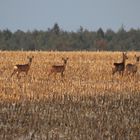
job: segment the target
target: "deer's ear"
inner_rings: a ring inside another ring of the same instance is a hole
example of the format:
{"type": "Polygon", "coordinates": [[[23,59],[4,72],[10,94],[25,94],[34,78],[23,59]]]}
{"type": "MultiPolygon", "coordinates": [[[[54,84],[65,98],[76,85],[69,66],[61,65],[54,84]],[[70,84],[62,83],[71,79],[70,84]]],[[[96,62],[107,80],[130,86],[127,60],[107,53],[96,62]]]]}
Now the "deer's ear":
{"type": "Polygon", "coordinates": [[[123,52],[124,55],[127,55],[127,52],[123,52]]]}

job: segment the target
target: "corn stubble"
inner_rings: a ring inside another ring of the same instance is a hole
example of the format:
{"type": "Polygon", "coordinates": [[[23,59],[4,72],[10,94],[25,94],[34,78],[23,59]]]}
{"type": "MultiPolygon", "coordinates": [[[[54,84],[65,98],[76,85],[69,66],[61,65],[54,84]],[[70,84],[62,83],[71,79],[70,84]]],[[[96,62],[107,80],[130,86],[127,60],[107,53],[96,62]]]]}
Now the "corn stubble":
{"type": "MultiPolygon", "coordinates": [[[[28,140],[32,139],[41,140],[91,140],[95,139],[102,140],[109,140],[131,139],[136,140],[140,138],[140,78],[139,69],[136,75],[133,77],[125,75],[123,77],[116,74],[112,76],[112,67],[114,62],[121,61],[121,53],[117,52],[111,53],[113,52],[0,52],[0,104],[0,139],[5,140],[28,140]],[[25,64],[27,61],[27,56],[34,56],[28,75],[21,74],[19,79],[15,75],[11,78],[9,78],[13,70],[13,66],[16,64],[25,64]],[[69,57],[63,77],[59,74],[48,76],[49,69],[55,64],[62,64],[62,57],[69,57]]],[[[130,52],[126,63],[134,62],[133,56],[136,52],[130,52]]]]}

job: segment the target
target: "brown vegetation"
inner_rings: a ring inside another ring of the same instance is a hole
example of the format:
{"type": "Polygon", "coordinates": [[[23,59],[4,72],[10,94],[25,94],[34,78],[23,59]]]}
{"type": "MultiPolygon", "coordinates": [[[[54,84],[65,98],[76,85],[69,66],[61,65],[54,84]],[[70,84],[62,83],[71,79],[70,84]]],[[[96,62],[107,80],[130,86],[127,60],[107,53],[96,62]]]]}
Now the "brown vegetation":
{"type": "MultiPolygon", "coordinates": [[[[91,140],[95,139],[99,140],[114,139],[133,139],[138,140],[140,137],[140,86],[139,67],[136,75],[138,76],[129,81],[127,76],[122,77],[118,74],[112,76],[112,67],[114,62],[121,60],[121,52],[41,52],[0,52],[0,68],[4,68],[0,76],[0,139],[5,140],[27,140],[31,139],[42,140],[84,140],[91,140]],[[7,81],[7,79],[11,74],[13,67],[16,63],[23,64],[25,61],[26,56],[30,56],[34,54],[34,61],[33,61],[29,71],[28,76],[25,77],[21,75],[21,78],[14,77],[7,81]],[[69,62],[67,65],[65,72],[65,80],[60,80],[63,78],[59,76],[53,77],[48,79],[48,71],[51,65],[61,63],[61,57],[69,57],[69,62]]],[[[132,63],[135,52],[130,52],[128,62],[125,63],[132,63]]]]}

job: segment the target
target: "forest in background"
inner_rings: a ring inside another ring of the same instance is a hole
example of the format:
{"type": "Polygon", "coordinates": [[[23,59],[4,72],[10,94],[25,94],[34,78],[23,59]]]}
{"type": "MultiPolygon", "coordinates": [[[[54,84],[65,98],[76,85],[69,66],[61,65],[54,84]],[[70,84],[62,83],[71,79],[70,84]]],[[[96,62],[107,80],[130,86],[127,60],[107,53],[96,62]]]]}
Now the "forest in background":
{"type": "Polygon", "coordinates": [[[81,25],[77,31],[65,31],[59,27],[58,23],[55,23],[52,28],[49,28],[45,31],[41,30],[27,31],[25,32],[21,30],[17,30],[16,32],[12,32],[8,29],[2,30],[0,30],[0,50],[3,51],[5,50],[12,51],[20,50],[25,51],[33,51],[37,50],[44,51],[139,51],[140,49],[140,29],[133,29],[133,28],[128,31],[125,30],[123,25],[117,32],[115,32],[111,29],[109,29],[104,32],[102,28],[100,28],[96,31],[90,31],[86,29],[84,29],[81,25]]]}

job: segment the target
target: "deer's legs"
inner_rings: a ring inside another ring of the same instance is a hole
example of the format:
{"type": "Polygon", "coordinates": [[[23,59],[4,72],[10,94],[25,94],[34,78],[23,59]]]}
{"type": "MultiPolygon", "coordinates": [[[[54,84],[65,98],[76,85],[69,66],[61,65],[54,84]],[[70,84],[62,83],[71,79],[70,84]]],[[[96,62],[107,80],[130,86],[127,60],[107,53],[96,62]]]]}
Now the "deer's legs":
{"type": "Polygon", "coordinates": [[[19,80],[20,77],[20,72],[17,72],[17,76],[19,80]]]}
{"type": "Polygon", "coordinates": [[[52,74],[52,72],[49,72],[48,76],[49,78],[52,74]]]}
{"type": "Polygon", "coordinates": [[[61,77],[64,77],[64,73],[62,71],[61,73],[61,77]]]}
{"type": "Polygon", "coordinates": [[[112,68],[112,74],[113,76],[116,72],[116,68],[112,68]]]}
{"type": "Polygon", "coordinates": [[[25,72],[27,77],[28,74],[28,71],[25,72]]]}
{"type": "Polygon", "coordinates": [[[18,72],[16,71],[18,70],[14,70],[12,74],[11,73],[11,77],[18,72]]]}
{"type": "Polygon", "coordinates": [[[124,71],[121,71],[121,76],[125,75],[124,74],[124,71]]]}

